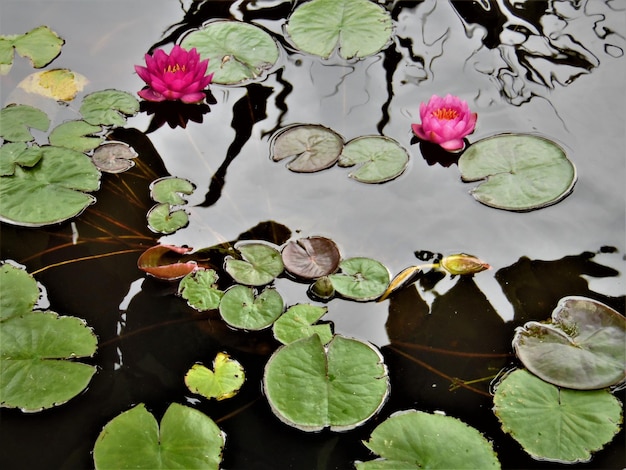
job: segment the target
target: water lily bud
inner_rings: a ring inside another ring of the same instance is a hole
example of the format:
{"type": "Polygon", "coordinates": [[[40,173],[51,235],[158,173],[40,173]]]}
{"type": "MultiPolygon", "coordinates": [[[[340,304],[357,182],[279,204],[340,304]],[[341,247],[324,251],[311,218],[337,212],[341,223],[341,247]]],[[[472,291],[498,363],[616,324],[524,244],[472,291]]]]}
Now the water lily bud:
{"type": "Polygon", "coordinates": [[[477,273],[491,268],[491,266],[475,256],[461,253],[462,254],[456,254],[444,257],[441,261],[440,264],[445,270],[454,275],[465,275],[477,273]]]}
{"type": "Polygon", "coordinates": [[[327,276],[323,276],[316,280],[316,282],[312,285],[310,289],[311,293],[317,297],[322,300],[327,300],[331,298],[335,295],[335,290],[330,280],[327,276]]]}

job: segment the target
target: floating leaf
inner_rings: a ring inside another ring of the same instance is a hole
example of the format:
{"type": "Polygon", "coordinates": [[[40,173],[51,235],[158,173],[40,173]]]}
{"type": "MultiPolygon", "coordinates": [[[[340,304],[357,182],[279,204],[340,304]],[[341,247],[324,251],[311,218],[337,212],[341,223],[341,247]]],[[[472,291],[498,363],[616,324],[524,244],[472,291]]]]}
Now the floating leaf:
{"type": "Polygon", "coordinates": [[[45,131],[49,128],[50,121],[47,115],[42,111],[31,106],[11,104],[0,110],[0,137],[5,140],[11,142],[29,142],[35,140],[29,130],[30,128],[45,131]]]}
{"type": "Polygon", "coordinates": [[[13,47],[22,56],[30,59],[35,68],[40,68],[44,67],[54,60],[60,54],[64,41],[58,35],[46,26],[40,26],[24,34],[0,37],[0,72],[3,74],[7,73],[12,64],[13,58],[13,47]]]}
{"type": "Polygon", "coordinates": [[[330,324],[314,324],[323,316],[327,313],[328,309],[324,307],[307,304],[297,304],[288,309],[274,322],[273,329],[274,337],[283,344],[291,343],[300,339],[307,338],[314,334],[319,335],[322,344],[327,344],[333,337],[332,329],[330,324]]]}
{"type": "Polygon", "coordinates": [[[14,174],[16,166],[31,167],[38,163],[43,155],[43,152],[39,146],[28,146],[22,142],[10,142],[0,146],[0,176],[10,176],[14,174]]]}
{"type": "Polygon", "coordinates": [[[80,108],[80,112],[86,122],[93,125],[97,125],[119,127],[124,126],[126,122],[126,116],[134,116],[139,110],[139,102],[132,94],[122,91],[110,89],[95,92],[88,95],[84,98],[80,108]]]}
{"type": "Polygon", "coordinates": [[[587,462],[591,457],[591,453],[601,449],[606,443],[610,442],[620,429],[619,425],[622,421],[622,404],[608,390],[579,391],[559,388],[544,381],[525,370],[516,370],[505,377],[497,387],[494,397],[494,411],[501,423],[504,431],[512,435],[533,458],[568,463],[587,462]]]}
{"type": "Polygon", "coordinates": [[[328,58],[334,50],[338,48],[340,56],[345,59],[356,57],[360,58],[375,54],[383,49],[390,41],[393,29],[391,17],[385,9],[368,0],[314,0],[303,4],[296,8],[289,18],[287,26],[287,31],[293,42],[300,50],[323,57],[328,58]]]}
{"type": "Polygon", "coordinates": [[[279,419],[289,425],[305,431],[317,431],[329,426],[332,431],[342,431],[352,429],[363,424],[379,410],[385,402],[389,389],[387,370],[380,352],[373,346],[367,343],[336,335],[325,348],[317,334],[285,345],[274,352],[266,364],[263,380],[265,394],[273,411],[279,419]]]}
{"type": "Polygon", "coordinates": [[[211,469],[218,469],[221,461],[221,455],[225,440],[224,435],[211,419],[199,411],[173,402],[166,411],[159,426],[154,416],[147,411],[144,404],[140,404],[116,417],[105,426],[98,437],[93,450],[94,463],[97,470],[110,469],[144,469],[156,470],[177,468],[186,469],[196,468],[211,469]]]}
{"type": "Polygon", "coordinates": [[[188,247],[179,247],[171,245],[157,245],[147,249],[138,259],[137,264],[139,269],[154,277],[165,280],[178,280],[199,268],[196,261],[180,262],[181,255],[185,254],[193,250],[188,247]]]}
{"type": "Polygon", "coordinates": [[[626,320],[624,316],[602,303],[583,297],[570,296],[561,299],[553,312],[549,322],[530,322],[516,329],[513,343],[517,356],[529,370],[547,382],[564,387],[584,390],[604,388],[622,382],[626,377],[625,365],[626,361],[626,320]]]}
{"type": "Polygon", "coordinates": [[[274,137],[271,150],[271,158],[275,161],[279,161],[289,157],[293,160],[286,165],[290,171],[307,173],[319,171],[330,167],[336,163],[343,148],[343,138],[332,130],[318,125],[296,125],[282,130],[274,137]]]}
{"type": "Polygon", "coordinates": [[[521,134],[502,134],[481,140],[470,146],[461,156],[458,163],[463,181],[469,182],[485,180],[470,192],[475,199],[484,204],[492,207],[514,211],[526,211],[542,208],[560,201],[572,192],[576,179],[576,170],[573,164],[568,160],[564,150],[552,141],[538,136],[521,134]]]}
{"type": "Polygon", "coordinates": [[[403,270],[392,279],[384,293],[379,297],[377,301],[381,302],[386,299],[390,295],[401,288],[411,284],[411,283],[415,282],[417,274],[422,271],[423,266],[411,266],[403,270]]]}
{"type": "Polygon", "coordinates": [[[439,414],[432,414],[411,410],[396,413],[375,428],[365,446],[382,458],[373,461],[356,463],[357,470],[389,469],[417,469],[421,468],[438,469],[500,469],[500,464],[491,444],[475,429],[455,418],[439,414]]]}
{"type": "Polygon", "coordinates": [[[181,197],[180,194],[188,195],[192,194],[195,189],[195,185],[189,181],[185,179],[174,177],[164,177],[153,182],[150,186],[150,197],[157,202],[170,204],[173,205],[181,205],[186,203],[186,200],[181,197]]]}
{"type": "Polygon", "coordinates": [[[187,300],[190,306],[199,311],[204,311],[217,309],[224,293],[216,287],[218,276],[215,270],[209,269],[199,269],[186,275],[179,284],[178,293],[182,297],[187,300]]]}
{"type": "Polygon", "coordinates": [[[28,76],[17,85],[28,93],[34,93],[49,98],[60,101],[72,101],[88,82],[87,78],[79,73],[66,69],[53,69],[34,73],[28,76]]]}
{"type": "Polygon", "coordinates": [[[341,256],[338,247],[332,240],[324,237],[308,237],[289,242],[282,250],[282,259],[286,269],[292,274],[304,279],[315,279],[335,272],[338,268],[341,256]]]}
{"type": "Polygon", "coordinates": [[[315,300],[327,301],[334,297],[336,292],[328,276],[323,276],[316,280],[310,287],[308,292],[311,297],[315,300]]]}
{"type": "Polygon", "coordinates": [[[269,326],[283,313],[284,305],[283,299],[275,289],[269,288],[264,289],[257,297],[255,289],[240,285],[235,285],[226,291],[223,296],[219,306],[219,310],[220,314],[226,323],[233,327],[248,330],[260,330],[269,326]]]}
{"type": "Polygon", "coordinates": [[[395,140],[380,136],[365,136],[354,139],[346,144],[339,158],[338,166],[347,167],[360,164],[362,165],[348,176],[358,181],[366,183],[382,183],[396,178],[403,173],[409,163],[409,156],[406,150],[399,145],[395,140]]]}
{"type": "Polygon", "coordinates": [[[172,211],[170,204],[157,204],[150,209],[147,214],[147,219],[150,229],[156,232],[164,234],[171,234],[188,225],[189,221],[189,217],[185,210],[180,209],[172,211]]]}
{"type": "Polygon", "coordinates": [[[135,164],[133,160],[137,157],[137,153],[128,144],[121,142],[108,142],[99,146],[94,152],[92,159],[97,168],[104,172],[116,174],[126,171],[133,167],[135,164]]]}
{"type": "Polygon", "coordinates": [[[284,268],[280,252],[271,246],[259,243],[250,243],[238,246],[237,248],[243,259],[228,258],[225,262],[225,269],[237,283],[253,286],[260,286],[268,284],[281,274],[284,268]]]}
{"type": "Polygon", "coordinates": [[[191,392],[201,395],[209,399],[214,398],[218,401],[232,397],[239,391],[245,380],[244,370],[240,363],[224,353],[219,352],[216,356],[213,362],[213,371],[203,365],[198,363],[194,364],[185,377],[185,383],[191,392]]]}
{"type": "Polygon", "coordinates": [[[42,159],[34,167],[27,169],[16,167],[14,175],[0,177],[0,198],[3,202],[0,208],[0,220],[16,225],[36,227],[58,223],[79,215],[86,207],[95,202],[95,197],[85,193],[99,189],[101,175],[86,155],[71,149],[51,146],[42,146],[42,159]]]}
{"type": "Polygon", "coordinates": [[[341,273],[328,276],[333,286],[337,292],[347,298],[355,300],[364,301],[372,300],[377,298],[384,293],[390,281],[390,275],[388,269],[378,261],[369,258],[358,257],[345,260],[341,262],[340,267],[341,273]]]}
{"type": "Polygon", "coordinates": [[[270,35],[257,26],[237,21],[216,21],[208,24],[184,37],[180,46],[188,50],[195,47],[202,59],[209,59],[208,72],[214,73],[212,82],[220,84],[240,84],[257,78],[270,69],[278,60],[279,52],[275,41],[270,35]]]}
{"type": "Polygon", "coordinates": [[[472,255],[461,253],[459,254],[454,254],[443,257],[440,263],[441,267],[449,273],[453,275],[471,275],[486,270],[491,269],[491,265],[472,255]]]}
{"type": "Polygon", "coordinates": [[[102,127],[91,125],[84,121],[69,121],[59,125],[52,130],[49,136],[49,144],[56,146],[69,148],[81,152],[87,152],[99,146],[104,137],[91,137],[95,134],[102,131],[102,127]]]}
{"type": "Polygon", "coordinates": [[[36,282],[34,278],[24,270],[11,265],[7,263],[3,263],[0,267],[0,299],[0,322],[16,316],[31,312],[39,297],[40,293],[36,282]]]}

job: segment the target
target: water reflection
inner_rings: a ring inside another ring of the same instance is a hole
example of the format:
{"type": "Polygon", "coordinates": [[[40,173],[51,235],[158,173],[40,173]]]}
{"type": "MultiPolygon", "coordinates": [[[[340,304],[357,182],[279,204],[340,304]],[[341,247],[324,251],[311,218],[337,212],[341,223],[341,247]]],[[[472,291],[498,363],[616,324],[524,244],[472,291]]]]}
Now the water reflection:
{"type": "Polygon", "coordinates": [[[218,103],[209,89],[205,91],[205,102],[190,104],[179,101],[164,101],[160,102],[144,101],[140,101],[140,111],[152,117],[149,125],[145,132],[147,134],[156,130],[166,123],[173,129],[177,127],[186,128],[189,121],[199,123],[203,123],[203,116],[210,112],[210,106],[218,103]]]}

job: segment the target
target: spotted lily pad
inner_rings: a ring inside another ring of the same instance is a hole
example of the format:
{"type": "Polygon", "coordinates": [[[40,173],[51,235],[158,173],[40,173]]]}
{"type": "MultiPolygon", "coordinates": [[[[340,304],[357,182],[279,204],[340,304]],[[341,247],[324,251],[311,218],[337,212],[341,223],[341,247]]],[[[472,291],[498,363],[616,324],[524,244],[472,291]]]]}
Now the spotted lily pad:
{"type": "Polygon", "coordinates": [[[599,450],[612,439],[619,430],[622,419],[622,404],[607,390],[584,391],[563,389],[544,381],[525,370],[515,370],[503,379],[496,389],[494,397],[494,411],[501,423],[502,429],[519,442],[527,453],[536,459],[572,463],[590,461],[591,453],[599,450]]]}
{"type": "Polygon", "coordinates": [[[252,286],[260,286],[268,284],[284,271],[284,267],[280,252],[274,248],[268,245],[259,243],[249,243],[238,246],[237,249],[241,255],[242,259],[230,258],[226,259],[225,264],[225,269],[237,283],[252,286]]]}
{"type": "Polygon", "coordinates": [[[258,78],[271,69],[278,59],[279,51],[275,41],[269,34],[259,27],[254,25],[236,21],[216,21],[208,24],[184,37],[180,46],[186,49],[196,48],[202,59],[209,59],[208,72],[213,73],[212,83],[225,84],[239,84],[258,78]]]}
{"type": "Polygon", "coordinates": [[[368,183],[382,183],[396,178],[404,172],[409,162],[409,156],[406,150],[399,145],[395,140],[381,136],[365,136],[354,139],[346,144],[339,158],[338,165],[344,167],[350,167],[356,165],[361,165],[348,176],[358,181],[368,183]]]}
{"type": "Polygon", "coordinates": [[[185,179],[174,177],[164,177],[153,182],[150,186],[150,195],[153,200],[160,203],[165,203],[173,205],[184,205],[187,201],[181,197],[181,194],[186,195],[192,194],[195,189],[195,185],[189,181],[185,179]]]}
{"type": "Polygon", "coordinates": [[[317,334],[285,345],[274,352],[266,364],[263,380],[264,391],[272,410],[280,420],[291,426],[306,431],[317,431],[327,427],[334,431],[349,430],[361,425],[374,415],[383,406],[389,391],[389,377],[381,354],[374,346],[361,341],[336,335],[325,347],[317,334]]]}
{"type": "Polygon", "coordinates": [[[297,304],[288,309],[274,322],[273,329],[274,337],[283,344],[287,344],[303,338],[307,338],[314,334],[319,336],[323,345],[327,343],[332,339],[333,335],[331,324],[326,323],[322,324],[315,324],[319,319],[327,313],[328,309],[324,307],[307,304],[297,304]]]}
{"type": "Polygon", "coordinates": [[[252,331],[259,330],[269,327],[283,313],[284,305],[282,297],[274,288],[265,288],[258,296],[254,288],[239,285],[235,285],[226,291],[223,296],[219,306],[219,312],[224,321],[233,327],[252,331]]]}
{"type": "Polygon", "coordinates": [[[529,370],[546,381],[559,386],[583,390],[604,388],[626,380],[626,318],[606,305],[588,298],[571,296],[561,299],[548,322],[529,322],[516,330],[513,343],[517,356],[529,370]]]}
{"type": "Polygon", "coordinates": [[[122,142],[106,142],[98,147],[94,152],[92,158],[93,162],[101,171],[114,174],[120,173],[128,170],[135,165],[134,160],[138,155],[131,146],[122,142]]]}
{"type": "Polygon", "coordinates": [[[30,128],[45,131],[50,127],[50,121],[47,115],[42,111],[31,106],[11,104],[0,110],[0,137],[5,140],[11,142],[29,142],[35,139],[29,130],[30,128]]]}
{"type": "Polygon", "coordinates": [[[567,157],[564,150],[554,142],[538,136],[521,134],[501,134],[481,140],[470,146],[461,156],[458,163],[462,179],[467,182],[482,181],[471,193],[475,199],[484,204],[496,208],[514,211],[527,211],[541,208],[557,203],[572,192],[576,179],[576,170],[573,164],[567,157]]]}
{"type": "Polygon", "coordinates": [[[93,450],[93,457],[96,470],[111,469],[143,469],[158,470],[178,468],[183,469],[199,468],[217,470],[221,462],[221,455],[225,439],[224,434],[210,418],[199,411],[173,402],[166,411],[159,425],[153,415],[147,411],[144,404],[140,404],[116,417],[106,424],[98,437],[93,450]]]}
{"type": "Polygon", "coordinates": [[[207,367],[199,363],[194,364],[185,376],[185,383],[191,392],[199,394],[209,399],[214,398],[219,401],[232,397],[239,391],[245,380],[245,374],[242,365],[225,353],[219,352],[216,356],[213,362],[213,370],[208,369],[207,367]]]}
{"type": "Polygon", "coordinates": [[[289,158],[293,159],[287,165],[288,169],[295,172],[307,173],[319,171],[331,167],[336,163],[343,148],[343,139],[340,135],[328,128],[318,125],[295,125],[282,130],[274,137],[271,150],[271,158],[275,161],[280,161],[289,158]]]}
{"type": "Polygon", "coordinates": [[[35,68],[40,68],[44,67],[54,60],[60,54],[64,41],[56,33],[46,26],[40,26],[24,34],[8,36],[0,36],[0,73],[4,74],[8,72],[13,62],[13,49],[15,49],[19,55],[29,58],[35,68]]]}
{"type": "Polygon", "coordinates": [[[215,270],[209,269],[198,269],[186,275],[181,281],[179,285],[178,294],[186,300],[190,306],[199,311],[204,311],[217,309],[224,293],[216,287],[218,276],[215,270]]]}
{"type": "Polygon", "coordinates": [[[335,272],[338,268],[341,256],[337,245],[330,239],[323,237],[309,237],[291,241],[286,244],[282,251],[282,257],[285,267],[291,274],[304,279],[315,279],[335,272]]]}
{"type": "Polygon", "coordinates": [[[369,258],[357,257],[345,260],[340,263],[340,273],[334,274],[328,276],[335,290],[340,294],[345,297],[353,300],[364,301],[374,300],[384,293],[390,281],[390,275],[388,269],[378,261],[369,258]]]}
{"type": "Polygon", "coordinates": [[[94,92],[88,95],[84,98],[80,108],[80,112],[86,122],[93,125],[120,127],[125,125],[127,116],[134,116],[139,110],[139,102],[134,96],[127,92],[111,89],[94,92]]]}
{"type": "Polygon", "coordinates": [[[301,5],[295,9],[288,20],[287,31],[292,41],[300,50],[323,57],[328,58],[337,48],[341,57],[347,59],[355,57],[360,58],[375,54],[383,49],[390,42],[393,28],[390,14],[383,8],[368,0],[312,0],[301,5]]]}
{"type": "MultiPolygon", "coordinates": [[[[94,137],[94,135],[102,131],[102,127],[91,125],[84,121],[68,121],[57,126],[50,132],[49,139],[50,144],[56,146],[69,148],[81,152],[87,152],[94,149],[100,145],[104,138],[103,136],[94,137]]],[[[100,169],[102,170],[101,166],[95,165],[100,169]]],[[[94,159],[94,163],[97,161],[94,159]]]]}
{"type": "Polygon", "coordinates": [[[68,69],[55,69],[37,72],[30,75],[20,82],[18,86],[27,92],[36,94],[59,101],[70,101],[74,99],[79,92],[83,90],[88,81],[86,77],[68,69]]]}

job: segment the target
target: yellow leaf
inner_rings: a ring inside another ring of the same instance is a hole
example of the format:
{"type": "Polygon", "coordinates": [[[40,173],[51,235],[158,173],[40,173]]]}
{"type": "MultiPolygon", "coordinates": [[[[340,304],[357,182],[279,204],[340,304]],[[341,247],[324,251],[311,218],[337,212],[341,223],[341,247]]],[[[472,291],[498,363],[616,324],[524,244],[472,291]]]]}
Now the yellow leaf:
{"type": "Polygon", "coordinates": [[[82,75],[67,69],[54,69],[34,73],[26,77],[18,86],[29,93],[34,93],[46,97],[61,101],[72,101],[78,93],[82,91],[88,80],[82,75]]]}

